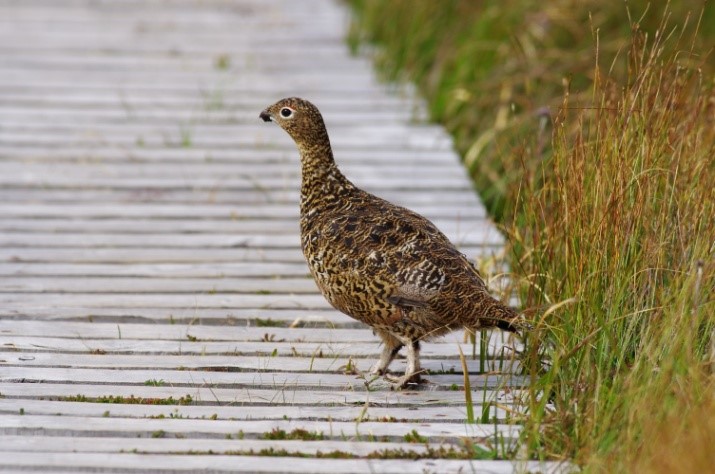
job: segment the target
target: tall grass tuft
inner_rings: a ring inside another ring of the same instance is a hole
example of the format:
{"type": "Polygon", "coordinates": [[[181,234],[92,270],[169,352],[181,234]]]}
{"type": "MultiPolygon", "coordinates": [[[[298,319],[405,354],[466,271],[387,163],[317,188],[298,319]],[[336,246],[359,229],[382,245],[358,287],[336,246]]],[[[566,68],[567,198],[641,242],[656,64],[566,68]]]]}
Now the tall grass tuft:
{"type": "MultiPolygon", "coordinates": [[[[556,0],[537,2],[529,0],[443,0],[438,2],[406,0],[348,0],[356,13],[349,40],[355,50],[367,41],[379,44],[375,57],[380,70],[387,80],[409,80],[415,82],[428,101],[431,118],[443,124],[452,135],[490,212],[499,220],[511,218],[514,204],[507,201],[508,190],[519,185],[521,164],[511,149],[520,147],[526,134],[541,137],[534,145],[542,152],[549,151],[548,132],[544,130],[549,109],[557,105],[566,81],[573,96],[588,91],[592,82],[593,54],[598,34],[601,38],[597,47],[607,62],[627,45],[631,23],[638,23],[645,30],[654,31],[660,23],[666,3],[647,0],[630,0],[626,3],[634,13],[629,17],[623,2],[556,0]]],[[[704,50],[711,48],[715,37],[715,5],[697,0],[682,0],[668,5],[675,16],[695,22],[702,9],[698,47],[704,50]]]]}
{"type": "Polygon", "coordinates": [[[666,21],[652,36],[634,27],[630,49],[621,56],[628,74],[624,82],[615,80],[599,68],[595,68],[592,98],[586,103],[573,104],[567,95],[554,122],[553,152],[532,169],[525,168],[521,188],[512,190],[511,199],[519,208],[512,235],[519,271],[531,276],[521,295],[527,305],[540,307],[569,298],[572,303],[547,312],[539,321],[539,336],[532,347],[531,374],[534,378],[527,438],[533,451],[543,457],[570,456],[599,470],[610,471],[616,459],[634,463],[652,442],[649,429],[655,420],[689,418],[693,410],[705,419],[715,417],[715,413],[703,411],[715,388],[709,373],[709,347],[715,324],[715,94],[712,78],[705,79],[696,66],[700,60],[687,49],[666,44],[679,41],[666,21]],[[540,358],[550,358],[552,369],[542,372],[540,358]]]}
{"type": "Polygon", "coordinates": [[[513,269],[523,305],[528,308],[537,329],[530,335],[525,364],[531,376],[523,441],[534,459],[572,459],[590,472],[707,472],[712,468],[715,437],[715,363],[712,352],[715,323],[715,66],[712,55],[715,6],[696,2],[678,2],[665,9],[639,1],[629,1],[630,11],[622,3],[510,0],[498,2],[422,2],[354,0],[359,19],[358,36],[381,44],[380,61],[389,78],[404,76],[415,80],[430,102],[432,116],[451,130],[483,196],[509,236],[513,269]]]}

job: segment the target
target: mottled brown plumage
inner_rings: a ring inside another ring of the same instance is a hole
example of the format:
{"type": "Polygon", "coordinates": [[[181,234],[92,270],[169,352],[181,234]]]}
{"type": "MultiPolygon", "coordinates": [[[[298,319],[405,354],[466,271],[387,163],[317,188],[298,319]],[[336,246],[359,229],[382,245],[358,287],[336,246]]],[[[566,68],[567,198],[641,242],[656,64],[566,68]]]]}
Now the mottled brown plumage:
{"type": "Polygon", "coordinates": [[[383,374],[401,347],[407,347],[407,370],[398,382],[401,386],[420,380],[419,342],[461,328],[496,327],[513,331],[517,329],[517,313],[492,297],[476,269],[430,221],[414,212],[387,202],[354,186],[338,169],[334,161],[329,139],[321,114],[313,104],[298,98],[286,98],[265,109],[259,116],[263,121],[275,121],[293,138],[299,150],[302,167],[300,225],[302,249],[313,277],[324,296],[338,310],[372,327],[384,342],[382,355],[372,372],[383,374]]]}

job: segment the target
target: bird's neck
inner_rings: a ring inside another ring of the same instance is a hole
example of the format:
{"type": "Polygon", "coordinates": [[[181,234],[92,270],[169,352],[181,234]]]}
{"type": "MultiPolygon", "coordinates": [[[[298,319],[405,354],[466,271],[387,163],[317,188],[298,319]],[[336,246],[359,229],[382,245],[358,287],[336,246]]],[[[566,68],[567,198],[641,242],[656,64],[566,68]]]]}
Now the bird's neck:
{"type": "Polygon", "coordinates": [[[340,171],[334,160],[329,140],[325,137],[326,139],[308,144],[299,144],[302,173],[301,198],[301,213],[307,212],[311,209],[317,209],[323,205],[331,202],[355,187],[340,171]]]}

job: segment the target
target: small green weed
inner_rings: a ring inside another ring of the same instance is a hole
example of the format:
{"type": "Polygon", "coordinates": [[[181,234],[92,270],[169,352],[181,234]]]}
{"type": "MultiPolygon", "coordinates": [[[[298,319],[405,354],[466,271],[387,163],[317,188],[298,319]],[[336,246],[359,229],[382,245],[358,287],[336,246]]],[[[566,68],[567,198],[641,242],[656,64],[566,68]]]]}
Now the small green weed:
{"type": "Polygon", "coordinates": [[[214,62],[215,68],[219,70],[228,70],[231,64],[231,59],[229,55],[227,54],[222,54],[218,56],[217,56],[214,62]]]}
{"type": "Polygon", "coordinates": [[[422,436],[414,429],[412,431],[404,435],[403,439],[407,442],[410,443],[427,443],[428,439],[426,437],[422,436]]]}
{"type": "Polygon", "coordinates": [[[284,327],[285,325],[283,322],[274,320],[270,318],[256,318],[255,323],[257,327],[284,327]]]}

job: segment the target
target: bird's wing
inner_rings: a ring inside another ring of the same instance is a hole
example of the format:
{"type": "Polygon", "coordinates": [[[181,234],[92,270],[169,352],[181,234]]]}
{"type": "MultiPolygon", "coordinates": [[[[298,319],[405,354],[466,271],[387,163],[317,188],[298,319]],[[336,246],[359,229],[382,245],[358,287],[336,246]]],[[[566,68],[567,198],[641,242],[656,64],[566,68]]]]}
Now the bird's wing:
{"type": "MultiPolygon", "coordinates": [[[[438,265],[428,259],[422,259],[413,265],[400,269],[395,276],[396,285],[392,294],[386,299],[391,303],[400,306],[404,306],[416,308],[423,308],[429,306],[429,300],[437,294],[441,289],[446,279],[445,271],[438,265]]],[[[418,255],[411,255],[414,257],[420,256],[418,251],[418,255]]]]}
{"type": "Polygon", "coordinates": [[[355,267],[364,278],[375,279],[378,275],[386,284],[384,297],[389,303],[406,308],[423,309],[430,307],[430,302],[443,288],[450,275],[454,276],[454,272],[469,266],[470,273],[474,270],[466,259],[434,224],[419,214],[363,192],[357,190],[356,199],[351,206],[351,214],[333,218],[325,230],[325,237],[343,243],[346,257],[354,259],[355,267]],[[346,236],[350,239],[350,245],[345,244],[346,236]]]}

